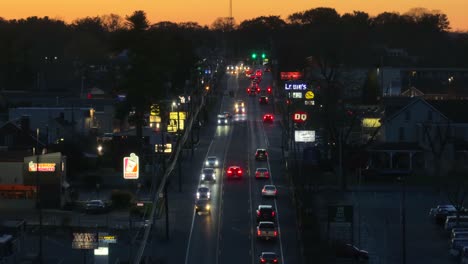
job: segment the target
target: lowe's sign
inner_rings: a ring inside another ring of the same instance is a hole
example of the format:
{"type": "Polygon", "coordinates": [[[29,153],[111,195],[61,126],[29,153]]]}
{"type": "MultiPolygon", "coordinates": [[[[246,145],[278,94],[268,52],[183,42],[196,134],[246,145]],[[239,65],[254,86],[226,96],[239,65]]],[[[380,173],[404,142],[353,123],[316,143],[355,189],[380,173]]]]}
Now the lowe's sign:
{"type": "Polygon", "coordinates": [[[289,82],[285,83],[285,90],[288,91],[304,91],[308,89],[306,83],[292,83],[289,82]]]}

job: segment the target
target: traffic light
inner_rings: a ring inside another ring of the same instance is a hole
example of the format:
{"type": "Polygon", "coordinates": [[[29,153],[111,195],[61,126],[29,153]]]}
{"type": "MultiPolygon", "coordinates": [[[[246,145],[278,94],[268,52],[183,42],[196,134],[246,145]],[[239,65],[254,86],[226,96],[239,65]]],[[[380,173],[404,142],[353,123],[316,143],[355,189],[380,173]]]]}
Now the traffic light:
{"type": "Polygon", "coordinates": [[[263,52],[261,56],[263,60],[264,59],[266,58],[266,54],[264,53],[263,52]]]}
{"type": "Polygon", "coordinates": [[[251,59],[256,59],[257,58],[257,54],[256,53],[252,53],[251,57],[253,58],[251,59]]]}

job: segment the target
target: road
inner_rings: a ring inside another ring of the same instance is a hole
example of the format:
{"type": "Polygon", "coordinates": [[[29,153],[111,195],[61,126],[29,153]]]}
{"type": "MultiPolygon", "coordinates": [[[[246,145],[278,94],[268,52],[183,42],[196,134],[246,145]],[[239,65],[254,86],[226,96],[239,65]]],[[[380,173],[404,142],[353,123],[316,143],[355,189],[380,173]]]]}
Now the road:
{"type": "MultiPolygon", "coordinates": [[[[230,75],[226,83],[225,91],[235,90],[235,97],[224,96],[221,103],[219,112],[227,111],[233,112],[234,100],[243,100],[246,104],[246,115],[234,115],[232,125],[224,126],[218,126],[205,156],[217,156],[222,162],[221,166],[217,169],[218,181],[212,185],[212,214],[207,216],[193,214],[192,221],[185,257],[185,264],[194,263],[258,263],[258,255],[264,251],[272,251],[281,256],[281,263],[299,263],[295,212],[290,197],[287,180],[284,176],[281,148],[281,130],[277,121],[272,124],[263,124],[262,119],[264,113],[274,113],[273,105],[259,105],[257,96],[249,97],[245,91],[251,81],[242,76],[230,75]],[[278,218],[279,240],[265,243],[258,241],[255,236],[256,224],[256,207],[261,204],[272,204],[276,209],[278,218]],[[224,174],[225,168],[232,165],[240,165],[244,170],[244,177],[240,180],[227,180],[224,174]],[[277,186],[279,195],[277,199],[265,199],[261,197],[261,189],[263,185],[273,183],[277,186]],[[269,149],[269,160],[265,162],[255,162],[254,157],[255,150],[260,147],[269,149]],[[256,180],[254,172],[257,167],[265,167],[269,168],[271,176],[269,180],[256,180]]],[[[260,85],[263,90],[272,83],[272,75],[266,72],[260,85]]],[[[196,185],[193,191],[195,193],[196,185]]]]}

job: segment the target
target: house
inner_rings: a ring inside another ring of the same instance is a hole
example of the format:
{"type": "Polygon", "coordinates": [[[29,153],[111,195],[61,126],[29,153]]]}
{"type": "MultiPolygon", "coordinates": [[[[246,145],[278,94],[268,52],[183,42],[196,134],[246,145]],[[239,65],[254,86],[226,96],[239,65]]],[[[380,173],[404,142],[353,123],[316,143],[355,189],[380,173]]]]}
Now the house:
{"type": "MultiPolygon", "coordinates": [[[[426,100],[418,98],[407,98],[406,104],[402,105],[395,104],[384,111],[384,115],[381,120],[382,126],[377,143],[369,148],[371,166],[393,170],[398,169],[419,170],[430,169],[430,164],[434,164],[434,159],[444,159],[442,163],[448,165],[456,159],[466,159],[466,151],[464,147],[468,141],[468,101],[460,100],[426,100]]],[[[399,100],[400,103],[406,100],[399,100]]]]}
{"type": "Polygon", "coordinates": [[[37,131],[33,132],[30,125],[30,120],[28,116],[22,116],[18,119],[12,120],[5,123],[0,127],[0,146],[2,146],[8,150],[31,150],[34,148],[39,147],[41,150],[45,145],[41,139],[42,138],[42,134],[37,135],[37,131]]]}

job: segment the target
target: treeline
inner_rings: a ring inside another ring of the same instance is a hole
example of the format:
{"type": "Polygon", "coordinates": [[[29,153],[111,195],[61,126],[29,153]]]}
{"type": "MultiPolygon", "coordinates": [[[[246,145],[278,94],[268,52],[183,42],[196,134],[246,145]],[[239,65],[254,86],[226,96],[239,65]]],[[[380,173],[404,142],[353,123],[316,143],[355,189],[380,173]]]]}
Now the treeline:
{"type": "Polygon", "coordinates": [[[53,90],[65,87],[77,89],[84,83],[87,88],[95,81],[113,89],[119,89],[137,81],[142,89],[169,82],[175,87],[180,87],[187,77],[196,59],[210,56],[223,55],[227,57],[246,60],[251,52],[264,51],[285,69],[302,68],[306,62],[305,58],[312,58],[330,65],[369,66],[382,65],[444,67],[468,67],[468,34],[450,32],[449,20],[445,14],[421,8],[413,9],[403,14],[385,12],[373,17],[366,13],[357,11],[340,15],[333,8],[316,8],[290,15],[284,20],[277,16],[263,16],[237,23],[231,18],[219,18],[209,27],[192,22],[183,23],[161,22],[150,25],[143,11],[137,11],[124,18],[114,14],[97,17],[89,17],[78,19],[69,24],[57,19],[33,17],[17,20],[0,20],[0,89],[53,90]],[[97,80],[91,76],[89,65],[118,65],[123,62],[121,67],[108,67],[108,74],[97,80]],[[401,49],[409,55],[398,59],[385,59],[388,49],[401,49]],[[130,61],[121,61],[122,55],[130,61]],[[129,70],[125,63],[132,65],[129,70]]]}

